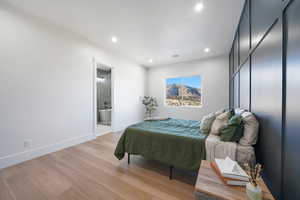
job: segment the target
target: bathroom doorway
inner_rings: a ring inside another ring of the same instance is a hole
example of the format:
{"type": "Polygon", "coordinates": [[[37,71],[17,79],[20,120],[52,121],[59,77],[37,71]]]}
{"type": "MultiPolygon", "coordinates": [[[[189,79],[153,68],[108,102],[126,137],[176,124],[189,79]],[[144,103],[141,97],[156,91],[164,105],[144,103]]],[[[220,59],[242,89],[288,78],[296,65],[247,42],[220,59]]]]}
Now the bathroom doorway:
{"type": "Polygon", "coordinates": [[[96,71],[95,76],[95,104],[96,102],[95,109],[95,121],[96,125],[95,132],[96,136],[99,136],[107,133],[112,132],[113,112],[113,68],[103,64],[97,63],[95,63],[96,68],[95,71],[96,71]]]}

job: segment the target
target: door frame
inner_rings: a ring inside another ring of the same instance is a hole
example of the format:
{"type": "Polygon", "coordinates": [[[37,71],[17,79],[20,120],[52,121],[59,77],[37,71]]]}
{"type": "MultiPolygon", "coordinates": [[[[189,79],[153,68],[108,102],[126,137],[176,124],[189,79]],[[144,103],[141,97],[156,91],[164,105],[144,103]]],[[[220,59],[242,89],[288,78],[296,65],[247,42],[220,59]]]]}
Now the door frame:
{"type": "Polygon", "coordinates": [[[95,136],[96,137],[113,132],[114,128],[115,120],[115,112],[114,114],[115,106],[114,96],[115,76],[115,68],[111,66],[113,65],[107,64],[106,64],[98,59],[94,57],[93,60],[93,83],[92,81],[93,89],[93,101],[92,106],[93,112],[93,132],[95,136]],[[97,116],[98,112],[97,107],[97,79],[96,81],[97,75],[97,71],[98,65],[103,65],[111,69],[111,107],[112,105],[111,114],[111,127],[109,128],[101,128],[101,126],[98,126],[97,121],[97,116]]]}

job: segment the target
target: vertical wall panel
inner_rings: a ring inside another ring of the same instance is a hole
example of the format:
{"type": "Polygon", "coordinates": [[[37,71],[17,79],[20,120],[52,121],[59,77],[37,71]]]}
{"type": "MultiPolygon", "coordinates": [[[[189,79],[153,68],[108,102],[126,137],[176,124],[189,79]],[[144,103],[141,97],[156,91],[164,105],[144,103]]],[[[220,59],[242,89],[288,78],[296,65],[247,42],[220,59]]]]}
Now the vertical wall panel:
{"type": "Polygon", "coordinates": [[[246,2],[242,16],[239,28],[239,34],[240,38],[239,42],[240,50],[240,63],[243,63],[246,59],[249,53],[250,45],[250,31],[249,6],[249,1],[246,1],[246,2]]]}
{"type": "Polygon", "coordinates": [[[237,32],[236,37],[234,41],[234,57],[233,55],[234,59],[234,72],[236,72],[239,66],[239,37],[237,32]]]}
{"type": "Polygon", "coordinates": [[[251,20],[252,40],[252,46],[255,46],[267,31],[268,29],[276,19],[279,16],[281,9],[282,0],[251,0],[251,20]]]}
{"type": "Polygon", "coordinates": [[[251,82],[252,86],[251,94],[252,106],[252,112],[254,112],[258,118],[260,123],[259,145],[258,147],[259,153],[257,156],[264,166],[265,180],[268,181],[269,185],[277,198],[280,198],[281,184],[281,156],[282,150],[281,145],[282,135],[281,131],[282,127],[282,46],[281,42],[282,38],[282,28],[280,23],[277,23],[265,38],[252,55],[252,78],[251,82]]]}
{"type": "Polygon", "coordinates": [[[250,108],[250,62],[248,59],[242,67],[240,71],[240,106],[241,108],[249,110],[250,108]]]}
{"type": "Polygon", "coordinates": [[[230,54],[230,76],[232,76],[234,72],[234,54],[233,49],[230,54]]]}
{"type": "Polygon", "coordinates": [[[299,107],[300,92],[299,88],[300,84],[300,19],[300,2],[297,0],[293,1],[286,11],[286,29],[287,33],[286,48],[286,125],[284,137],[284,177],[283,185],[284,195],[284,199],[300,199],[300,188],[299,184],[300,176],[300,117],[300,105],[299,107]]]}
{"type": "MultiPolygon", "coordinates": [[[[229,99],[230,97],[229,102],[229,107],[232,108],[234,107],[234,98],[233,93],[234,87],[233,87],[234,85],[233,80],[230,78],[229,79],[229,92],[230,90],[229,99]]],[[[232,77],[234,68],[234,62],[233,53],[235,52],[231,51],[229,58],[230,62],[229,63],[229,77],[231,77],[232,77]]]]}
{"type": "Polygon", "coordinates": [[[239,83],[239,73],[237,73],[234,78],[234,108],[238,108],[239,106],[239,90],[240,92],[239,83]]]}

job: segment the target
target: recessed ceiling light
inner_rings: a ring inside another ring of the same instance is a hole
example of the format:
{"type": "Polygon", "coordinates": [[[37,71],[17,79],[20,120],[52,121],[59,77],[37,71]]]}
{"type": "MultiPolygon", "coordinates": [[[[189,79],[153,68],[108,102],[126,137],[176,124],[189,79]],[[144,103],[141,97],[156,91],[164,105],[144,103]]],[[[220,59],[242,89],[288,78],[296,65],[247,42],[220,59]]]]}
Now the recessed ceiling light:
{"type": "Polygon", "coordinates": [[[111,40],[112,40],[113,43],[117,43],[118,41],[117,37],[115,36],[113,36],[111,40]]]}
{"type": "Polygon", "coordinates": [[[206,53],[210,52],[210,49],[209,48],[205,48],[204,51],[206,53]]]}
{"type": "Polygon", "coordinates": [[[153,60],[151,59],[148,60],[149,63],[153,63],[153,60]]]}
{"type": "Polygon", "coordinates": [[[204,6],[202,2],[200,2],[196,4],[194,8],[196,12],[199,12],[203,10],[204,6]]]}

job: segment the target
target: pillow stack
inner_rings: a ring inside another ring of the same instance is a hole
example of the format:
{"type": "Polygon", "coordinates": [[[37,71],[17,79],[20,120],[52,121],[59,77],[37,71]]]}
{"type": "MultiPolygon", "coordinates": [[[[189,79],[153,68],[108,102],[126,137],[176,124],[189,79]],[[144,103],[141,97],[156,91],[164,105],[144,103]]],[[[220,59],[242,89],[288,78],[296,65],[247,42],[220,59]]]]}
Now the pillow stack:
{"type": "Polygon", "coordinates": [[[220,136],[221,141],[228,142],[237,142],[241,145],[246,146],[251,146],[256,144],[258,135],[259,128],[259,124],[255,117],[252,113],[245,110],[238,109],[233,110],[221,110],[215,113],[212,113],[206,116],[202,119],[200,128],[201,132],[207,135],[210,134],[220,136]]]}

